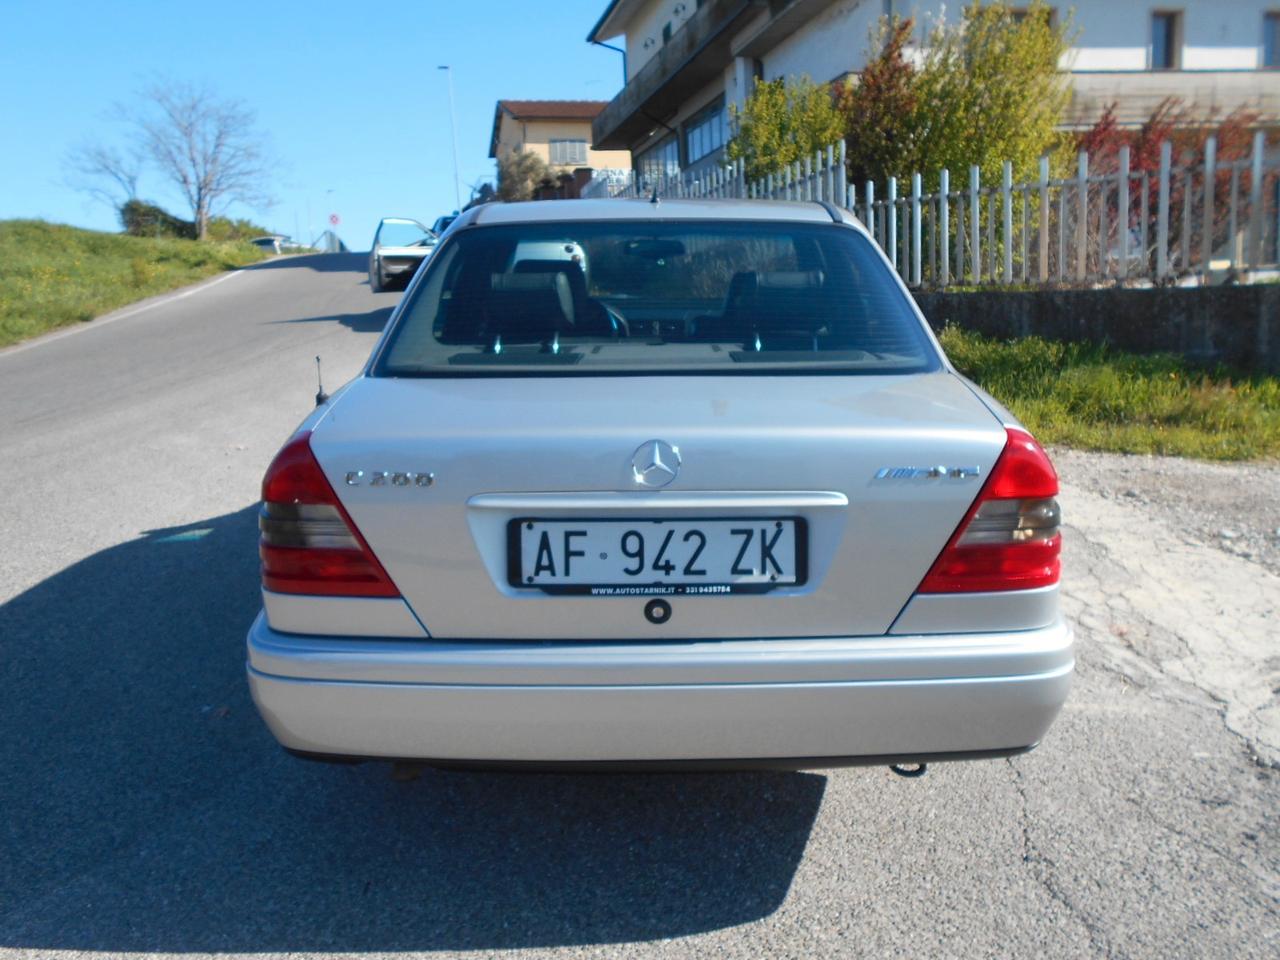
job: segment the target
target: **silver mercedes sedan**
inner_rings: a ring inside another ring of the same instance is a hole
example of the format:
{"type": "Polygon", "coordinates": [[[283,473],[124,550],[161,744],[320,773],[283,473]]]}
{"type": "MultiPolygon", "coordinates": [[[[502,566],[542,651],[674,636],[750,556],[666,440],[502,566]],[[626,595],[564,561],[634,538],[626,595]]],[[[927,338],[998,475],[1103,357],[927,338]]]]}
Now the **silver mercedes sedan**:
{"type": "Polygon", "coordinates": [[[1059,613],[1059,481],[1043,449],[1002,406],[952,369],[914,302],[875,244],[849,214],[819,203],[584,200],[483,206],[464,213],[405,295],[362,373],[311,414],[275,457],[263,481],[260,544],[264,608],[248,634],[248,679],[261,714],[284,748],[311,759],[407,759],[441,765],[580,767],[815,767],[1005,756],[1030,749],[1044,736],[1066,697],[1073,665],[1072,632],[1059,613]]]}

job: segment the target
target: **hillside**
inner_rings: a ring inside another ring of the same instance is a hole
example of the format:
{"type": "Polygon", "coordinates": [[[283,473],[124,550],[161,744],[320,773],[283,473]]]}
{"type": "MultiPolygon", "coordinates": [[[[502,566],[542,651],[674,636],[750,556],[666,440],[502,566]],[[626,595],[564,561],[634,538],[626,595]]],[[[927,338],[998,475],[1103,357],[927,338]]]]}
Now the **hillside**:
{"type": "Polygon", "coordinates": [[[262,250],[244,242],[220,243],[172,239],[153,239],[92,231],[38,220],[0,221],[0,348],[63,326],[85,322],[124,305],[263,259],[262,250]]]}

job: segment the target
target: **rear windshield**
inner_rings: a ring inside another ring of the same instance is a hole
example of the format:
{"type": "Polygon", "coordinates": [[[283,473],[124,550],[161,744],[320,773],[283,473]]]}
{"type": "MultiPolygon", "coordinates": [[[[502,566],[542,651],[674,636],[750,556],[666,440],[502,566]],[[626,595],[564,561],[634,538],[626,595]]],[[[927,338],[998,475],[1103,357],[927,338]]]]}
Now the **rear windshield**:
{"type": "Polygon", "coordinates": [[[865,236],[836,224],[729,222],[593,222],[478,227],[461,231],[446,242],[411,295],[374,368],[374,375],[405,376],[544,374],[802,372],[825,370],[874,373],[936,370],[939,358],[900,288],[865,236]]]}
{"type": "Polygon", "coordinates": [[[383,246],[409,246],[419,244],[429,240],[431,235],[423,226],[411,221],[383,221],[378,233],[378,243],[383,246]]]}

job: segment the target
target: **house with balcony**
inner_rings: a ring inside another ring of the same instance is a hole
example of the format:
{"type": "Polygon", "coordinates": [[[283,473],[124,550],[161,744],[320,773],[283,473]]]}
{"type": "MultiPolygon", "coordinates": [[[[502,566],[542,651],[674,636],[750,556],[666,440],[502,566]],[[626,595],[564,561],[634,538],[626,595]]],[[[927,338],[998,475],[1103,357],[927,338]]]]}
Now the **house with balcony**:
{"type": "Polygon", "coordinates": [[[552,166],[568,168],[629,169],[631,164],[629,149],[595,149],[592,145],[592,121],[608,104],[604,101],[557,100],[499,100],[495,107],[489,157],[496,159],[516,149],[534,153],[552,166]]]}
{"type": "MultiPolygon", "coordinates": [[[[918,37],[925,38],[935,17],[945,14],[941,4],[892,0],[610,0],[587,40],[624,50],[626,83],[592,120],[592,143],[595,150],[630,150],[636,170],[645,175],[699,170],[720,164],[729,135],[729,106],[744,101],[756,80],[805,75],[820,83],[853,77],[864,65],[876,26],[884,16],[915,17],[918,37]]],[[[1077,0],[1058,9],[1072,12],[1076,43],[1060,65],[1073,76],[1074,95],[1067,122],[1070,127],[1089,127],[1113,101],[1121,123],[1139,124],[1164,97],[1177,96],[1198,115],[1224,114],[1243,106],[1257,111],[1273,123],[1280,115],[1280,0],[1184,0],[1173,6],[1131,0],[1077,0]]]]}

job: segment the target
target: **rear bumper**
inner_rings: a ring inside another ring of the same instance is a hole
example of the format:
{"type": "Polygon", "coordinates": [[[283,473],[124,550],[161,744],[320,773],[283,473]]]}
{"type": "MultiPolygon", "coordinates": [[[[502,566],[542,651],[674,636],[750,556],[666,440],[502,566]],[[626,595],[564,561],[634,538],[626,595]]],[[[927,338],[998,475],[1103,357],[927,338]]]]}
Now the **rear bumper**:
{"type": "Polygon", "coordinates": [[[939,759],[945,755],[1008,754],[1039,743],[1066,699],[1073,662],[1071,629],[1061,621],[1047,628],[1004,634],[632,644],[517,642],[384,641],[290,635],[273,632],[261,615],[249,633],[249,683],[260,712],[282,746],[302,754],[492,764],[637,764],[682,766],[756,761],[793,766],[824,766],[856,761],[939,759]]]}
{"type": "Polygon", "coordinates": [[[427,257],[425,255],[421,256],[390,255],[379,257],[380,266],[383,273],[388,276],[398,276],[415,271],[427,257]]]}

